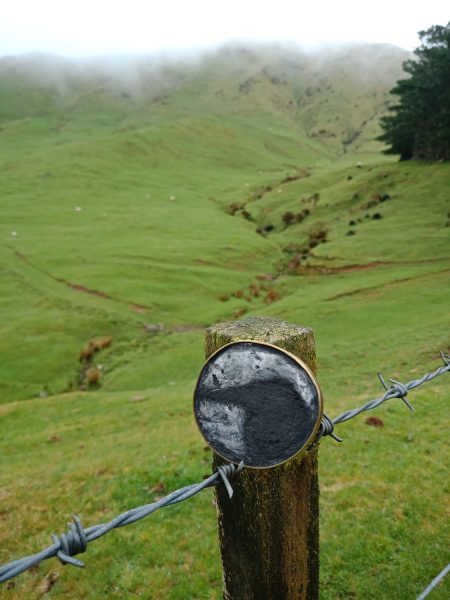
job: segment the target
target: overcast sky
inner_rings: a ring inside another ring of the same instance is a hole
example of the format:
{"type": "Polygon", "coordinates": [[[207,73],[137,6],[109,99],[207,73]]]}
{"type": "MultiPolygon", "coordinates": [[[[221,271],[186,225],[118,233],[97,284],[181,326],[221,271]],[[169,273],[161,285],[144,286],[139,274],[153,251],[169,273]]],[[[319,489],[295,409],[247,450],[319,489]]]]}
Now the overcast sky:
{"type": "Polygon", "coordinates": [[[17,54],[39,51],[71,56],[89,56],[109,54],[146,53],[161,50],[211,47],[230,40],[277,40],[294,41],[307,46],[325,42],[381,42],[394,44],[409,50],[418,45],[417,31],[427,28],[433,24],[446,24],[450,19],[449,0],[307,0],[204,0],[5,0],[0,11],[0,55],[17,54]]]}

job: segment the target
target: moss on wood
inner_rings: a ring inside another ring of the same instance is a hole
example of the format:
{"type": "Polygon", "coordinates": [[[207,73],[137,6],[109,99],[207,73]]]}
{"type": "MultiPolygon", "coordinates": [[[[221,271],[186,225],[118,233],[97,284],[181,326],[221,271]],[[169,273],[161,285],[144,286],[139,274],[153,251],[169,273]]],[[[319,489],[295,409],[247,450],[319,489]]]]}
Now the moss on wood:
{"type": "MultiPolygon", "coordinates": [[[[224,596],[225,600],[316,600],[318,596],[319,564],[319,526],[318,449],[316,445],[311,451],[305,451],[282,465],[268,469],[245,469],[234,483],[234,495],[231,501],[222,485],[216,492],[219,532],[223,572],[224,596]]],[[[297,326],[278,319],[254,317],[215,325],[207,329],[205,346],[207,358],[225,344],[240,340],[250,340],[266,342],[282,348],[301,358],[315,374],[317,369],[313,331],[309,328],[297,326]]],[[[214,454],[213,464],[217,467],[226,461],[214,454]]]]}

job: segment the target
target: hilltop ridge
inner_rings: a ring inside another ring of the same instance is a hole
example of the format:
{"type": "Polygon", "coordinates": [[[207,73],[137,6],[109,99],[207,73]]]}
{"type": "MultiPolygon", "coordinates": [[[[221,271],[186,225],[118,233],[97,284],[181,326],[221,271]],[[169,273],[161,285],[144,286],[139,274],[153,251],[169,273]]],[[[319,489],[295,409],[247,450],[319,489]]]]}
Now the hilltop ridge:
{"type": "Polygon", "coordinates": [[[408,52],[393,46],[380,44],[345,46],[307,52],[295,47],[271,45],[249,47],[234,45],[183,60],[166,58],[145,57],[75,60],[40,54],[0,58],[0,121],[5,131],[10,123],[17,128],[17,121],[51,119],[53,128],[81,127],[98,126],[103,130],[114,131],[121,127],[142,127],[163,119],[172,122],[178,119],[198,117],[245,119],[266,118],[268,127],[280,124],[290,127],[333,154],[374,147],[374,139],[379,132],[378,121],[390,103],[389,91],[402,72],[401,63],[409,56],[408,52]]]}

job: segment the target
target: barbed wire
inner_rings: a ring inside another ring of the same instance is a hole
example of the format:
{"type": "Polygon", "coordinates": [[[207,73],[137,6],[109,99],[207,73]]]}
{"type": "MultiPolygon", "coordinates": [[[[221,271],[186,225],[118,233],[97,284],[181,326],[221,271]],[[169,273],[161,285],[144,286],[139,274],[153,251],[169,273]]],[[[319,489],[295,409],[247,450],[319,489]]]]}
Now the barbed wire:
{"type": "Polygon", "coordinates": [[[391,384],[390,388],[380,372],[377,373],[379,379],[385,390],[385,394],[378,398],[369,401],[360,407],[351,410],[347,410],[331,420],[328,416],[324,414],[319,431],[319,438],[329,435],[339,442],[344,441],[334,433],[334,425],[350,420],[365,411],[371,410],[379,406],[388,400],[396,398],[401,398],[408,408],[414,412],[414,408],[406,398],[408,391],[417,387],[441,375],[446,372],[450,371],[450,355],[441,352],[441,357],[445,365],[438,368],[434,371],[427,373],[420,378],[411,381],[405,384],[393,379],[388,379],[391,384]]]}
{"type": "Polygon", "coordinates": [[[63,565],[70,564],[81,568],[85,566],[83,562],[73,556],[85,552],[89,543],[108,533],[113,529],[129,525],[146,517],[161,508],[179,503],[192,497],[205,488],[216,486],[221,483],[225,485],[230,499],[233,494],[232,482],[244,467],[243,461],[238,465],[230,463],[219,467],[211,476],[200,483],[186,486],[175,491],[157,501],[124,512],[109,522],[84,529],[78,516],[73,516],[73,523],[68,523],[69,531],[59,536],[51,534],[54,543],[40,552],[11,562],[0,567],[0,583],[5,582],[46,559],[57,557],[63,565]]]}
{"type": "MultiPolygon", "coordinates": [[[[209,477],[200,483],[185,486],[154,502],[124,512],[109,522],[84,529],[78,516],[73,516],[73,523],[68,523],[69,531],[60,535],[51,534],[54,543],[40,552],[26,557],[15,560],[0,567],[0,583],[4,583],[28,569],[49,558],[57,557],[63,565],[70,564],[81,568],[85,566],[83,562],[73,557],[85,552],[89,543],[117,528],[129,525],[146,517],[161,508],[179,503],[192,497],[204,489],[224,483],[230,499],[233,495],[232,481],[245,468],[242,460],[238,465],[231,463],[221,466],[209,477]]],[[[408,391],[417,387],[437,377],[450,370],[450,356],[441,352],[444,366],[439,368],[405,384],[393,379],[388,379],[392,385],[388,386],[382,375],[378,373],[380,381],[386,391],[384,395],[368,402],[356,409],[348,410],[331,420],[327,415],[323,416],[317,440],[324,436],[329,435],[338,441],[343,441],[334,432],[335,425],[346,421],[365,411],[370,410],[379,406],[386,401],[395,398],[401,398],[410,410],[415,410],[406,398],[408,391]]],[[[448,570],[448,566],[429,586],[430,591],[444,577],[448,570]]]]}

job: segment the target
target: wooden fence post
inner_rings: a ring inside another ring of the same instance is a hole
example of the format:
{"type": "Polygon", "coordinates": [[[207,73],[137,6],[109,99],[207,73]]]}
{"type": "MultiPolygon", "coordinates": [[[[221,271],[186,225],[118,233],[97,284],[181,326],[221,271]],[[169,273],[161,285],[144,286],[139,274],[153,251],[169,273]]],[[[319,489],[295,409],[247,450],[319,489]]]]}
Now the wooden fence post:
{"type": "MultiPolygon", "coordinates": [[[[223,596],[225,600],[317,600],[319,583],[319,516],[318,449],[317,445],[311,450],[302,452],[287,462],[268,469],[245,469],[233,483],[234,495],[231,501],[223,485],[217,488],[216,495],[221,556],[223,572],[223,596]]],[[[240,340],[249,340],[269,343],[284,349],[300,358],[316,374],[316,361],[314,337],[311,329],[290,324],[278,319],[251,317],[244,320],[213,325],[206,331],[206,358],[226,344],[240,340]]],[[[224,464],[224,459],[214,453],[214,467],[224,464]]]]}

